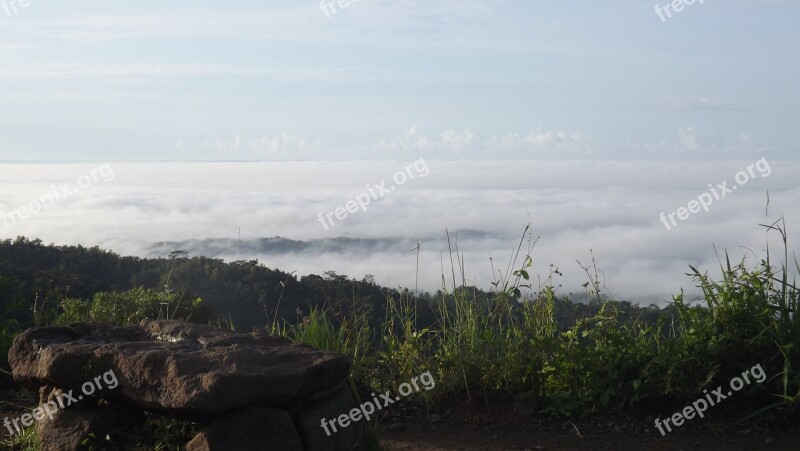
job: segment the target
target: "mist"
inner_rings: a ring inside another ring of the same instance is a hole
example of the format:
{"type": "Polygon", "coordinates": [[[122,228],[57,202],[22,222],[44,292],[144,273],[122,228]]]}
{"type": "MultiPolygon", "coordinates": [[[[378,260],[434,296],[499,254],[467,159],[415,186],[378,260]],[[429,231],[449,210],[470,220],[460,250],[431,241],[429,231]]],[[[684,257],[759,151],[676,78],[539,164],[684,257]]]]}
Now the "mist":
{"type": "MultiPolygon", "coordinates": [[[[433,291],[463,282],[486,289],[507,271],[518,247],[523,246],[515,265],[519,265],[532,244],[534,289],[556,267],[563,276],[554,278],[560,294],[583,293],[587,275],[582,267],[596,263],[603,286],[615,299],[661,304],[682,290],[695,294],[688,264],[718,274],[718,259],[727,250],[735,262],[746,256],[751,264],[764,256],[768,238],[761,224],[785,216],[790,244],[797,243],[800,214],[796,202],[800,189],[797,162],[768,161],[769,169],[753,165],[761,156],[723,163],[594,161],[450,161],[410,158],[406,161],[307,162],[3,164],[0,185],[0,234],[7,239],[24,236],[59,245],[97,246],[125,255],[162,258],[175,250],[232,261],[256,259],[266,266],[301,275],[331,271],[359,279],[370,274],[380,285],[433,291]],[[706,193],[718,196],[717,184],[737,185],[736,175],[743,170],[748,180],[685,219],[660,220],[706,193]],[[529,223],[530,235],[522,235],[529,223]]],[[[770,242],[772,252],[780,249],[776,234],[770,242]]]]}

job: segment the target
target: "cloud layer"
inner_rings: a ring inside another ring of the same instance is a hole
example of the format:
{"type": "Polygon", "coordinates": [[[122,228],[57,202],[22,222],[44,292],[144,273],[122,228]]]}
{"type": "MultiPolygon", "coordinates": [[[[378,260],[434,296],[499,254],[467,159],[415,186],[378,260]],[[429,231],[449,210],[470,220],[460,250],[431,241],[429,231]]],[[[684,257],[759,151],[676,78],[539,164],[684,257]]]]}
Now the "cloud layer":
{"type": "MultiPolygon", "coordinates": [[[[796,203],[800,190],[796,176],[800,163],[770,160],[771,173],[763,178],[759,173],[740,188],[668,230],[659,220],[660,212],[672,213],[709,190],[709,184],[733,183],[737,173],[754,163],[754,159],[719,163],[702,163],[683,161],[638,163],[581,161],[458,161],[426,160],[430,175],[409,180],[370,204],[366,211],[356,211],[326,230],[318,220],[319,213],[328,214],[381,182],[393,185],[393,176],[412,161],[360,162],[212,163],[111,163],[114,180],[99,179],[48,209],[11,223],[0,220],[0,235],[10,238],[22,235],[60,244],[98,245],[124,254],[165,255],[174,247],[233,260],[255,258],[268,266],[305,274],[332,270],[355,277],[373,273],[380,284],[413,288],[417,282],[415,246],[418,239],[421,243],[419,286],[432,291],[441,286],[442,274],[451,274],[445,230],[450,230],[466,263],[464,274],[470,282],[486,288],[497,275],[491,268],[504,270],[530,219],[534,237],[541,236],[533,251],[536,274],[545,277],[552,263],[564,274],[562,292],[577,291],[586,279],[577,261],[585,265],[595,256],[609,290],[618,297],[641,301],[664,300],[684,287],[691,292],[691,281],[684,275],[690,264],[716,271],[715,247],[729,250],[734,261],[752,251],[759,255],[766,245],[764,229],[767,190],[770,194],[770,216],[786,215],[791,242],[797,243],[800,214],[796,203]],[[313,243],[300,249],[263,248],[257,240],[276,236],[313,243]],[[184,241],[214,238],[238,240],[239,228],[245,246],[212,246],[184,241]],[[340,237],[355,239],[346,243],[321,240],[340,237]]],[[[6,175],[0,184],[0,211],[9,213],[67,183],[75,188],[98,164],[3,164],[0,169],[6,175]]]]}

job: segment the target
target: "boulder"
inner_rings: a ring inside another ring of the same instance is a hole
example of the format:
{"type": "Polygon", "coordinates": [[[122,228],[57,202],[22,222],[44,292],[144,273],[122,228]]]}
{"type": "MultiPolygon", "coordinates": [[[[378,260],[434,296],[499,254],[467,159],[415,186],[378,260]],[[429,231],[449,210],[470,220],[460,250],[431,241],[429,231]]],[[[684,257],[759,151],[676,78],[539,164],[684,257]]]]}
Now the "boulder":
{"type": "Polygon", "coordinates": [[[78,391],[82,385],[96,377],[111,371],[118,381],[118,386],[96,390],[95,396],[121,403],[132,403],[152,411],[170,413],[191,418],[203,417],[252,404],[275,405],[309,398],[317,393],[331,390],[340,385],[349,373],[350,363],[344,356],[319,350],[278,337],[260,333],[237,333],[176,321],[160,321],[144,320],[139,325],[122,327],[105,324],[80,323],[68,326],[52,326],[30,329],[16,336],[8,356],[15,380],[33,391],[44,385],[52,385],[78,391]]]}
{"type": "Polygon", "coordinates": [[[146,411],[201,423],[203,429],[182,448],[187,451],[219,451],[258,449],[330,451],[369,449],[375,444],[366,421],[356,422],[328,436],[320,427],[321,421],[349,413],[357,404],[349,389],[342,388],[351,366],[343,355],[322,351],[278,337],[260,333],[237,333],[179,321],[144,321],[137,325],[121,327],[108,324],[80,323],[67,326],[50,326],[26,330],[16,337],[8,354],[14,379],[25,387],[40,394],[40,408],[35,416],[44,451],[83,450],[82,442],[93,433],[101,446],[105,435],[113,430],[112,438],[125,437],[113,429],[140,424],[146,411]]]}

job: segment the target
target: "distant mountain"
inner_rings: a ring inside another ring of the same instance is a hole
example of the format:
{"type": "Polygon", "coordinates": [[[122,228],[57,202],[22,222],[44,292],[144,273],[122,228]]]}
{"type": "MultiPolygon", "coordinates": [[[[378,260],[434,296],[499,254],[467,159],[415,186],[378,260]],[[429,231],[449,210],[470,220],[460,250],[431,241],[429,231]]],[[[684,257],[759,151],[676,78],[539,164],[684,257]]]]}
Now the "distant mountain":
{"type": "MultiPolygon", "coordinates": [[[[277,236],[269,238],[259,238],[242,240],[227,238],[194,239],[177,241],[157,242],[148,247],[146,251],[149,257],[163,257],[176,250],[184,250],[190,255],[212,257],[228,256],[234,254],[242,254],[247,255],[280,253],[278,254],[311,252],[316,253],[371,253],[389,251],[396,249],[413,249],[416,245],[417,239],[394,237],[364,238],[337,237],[302,241],[277,236]]],[[[477,241],[498,236],[493,233],[471,229],[465,229],[451,232],[451,237],[462,242],[477,241]]],[[[419,240],[434,244],[445,244],[447,240],[440,234],[420,237],[419,240]]]]}

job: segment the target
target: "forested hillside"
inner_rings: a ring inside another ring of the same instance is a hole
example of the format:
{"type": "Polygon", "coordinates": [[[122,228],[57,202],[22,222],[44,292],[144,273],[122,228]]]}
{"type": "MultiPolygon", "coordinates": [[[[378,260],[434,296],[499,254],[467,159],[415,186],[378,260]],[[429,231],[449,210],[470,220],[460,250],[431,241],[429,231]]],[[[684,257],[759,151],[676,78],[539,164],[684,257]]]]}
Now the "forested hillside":
{"type": "MultiPolygon", "coordinates": [[[[400,297],[398,290],[381,287],[375,284],[371,275],[365,275],[358,279],[321,270],[322,274],[299,277],[276,269],[267,268],[256,261],[239,261],[227,263],[221,260],[202,257],[191,257],[176,249],[169,258],[149,258],[126,257],[95,247],[45,245],[40,240],[19,239],[0,241],[0,308],[6,318],[13,318],[22,326],[32,324],[34,308],[58,308],[60,301],[67,298],[90,299],[97,293],[126,291],[136,287],[159,290],[169,290],[188,299],[201,298],[216,311],[222,321],[231,322],[234,328],[243,331],[262,328],[282,319],[295,324],[298,313],[307,314],[315,306],[336,313],[347,313],[352,305],[369,306],[370,323],[379,324],[385,317],[387,296],[400,297]]],[[[573,325],[576,317],[593,314],[598,308],[590,304],[575,304],[571,309],[558,303],[556,317],[562,326],[573,325]]],[[[622,301],[619,308],[630,318],[640,317],[652,323],[659,314],[658,309],[638,307],[622,301]]],[[[431,324],[436,320],[429,306],[436,294],[420,294],[417,298],[421,306],[418,318],[420,326],[431,324]]],[[[477,301],[484,300],[491,294],[469,287],[477,301]]]]}
{"type": "Polygon", "coordinates": [[[281,271],[265,267],[256,261],[241,261],[226,263],[220,260],[201,257],[188,257],[179,251],[172,254],[171,258],[149,259],[122,256],[94,247],[44,245],[40,240],[19,239],[0,241],[0,274],[3,282],[0,288],[0,307],[6,316],[25,324],[31,321],[34,302],[55,306],[63,298],[90,299],[95,293],[124,291],[139,286],[151,289],[168,289],[181,294],[188,298],[200,297],[238,330],[247,330],[264,327],[276,317],[295,322],[297,309],[307,313],[312,306],[323,305],[345,308],[353,301],[367,300],[375,303],[379,315],[380,300],[384,299],[387,291],[374,284],[369,276],[358,281],[328,272],[324,277],[313,275],[299,278],[281,271]]]}

